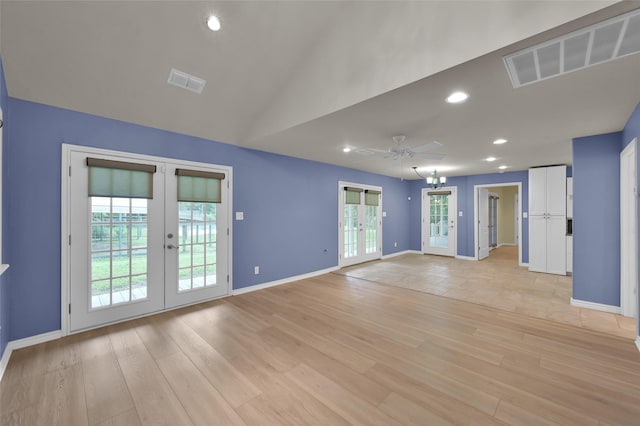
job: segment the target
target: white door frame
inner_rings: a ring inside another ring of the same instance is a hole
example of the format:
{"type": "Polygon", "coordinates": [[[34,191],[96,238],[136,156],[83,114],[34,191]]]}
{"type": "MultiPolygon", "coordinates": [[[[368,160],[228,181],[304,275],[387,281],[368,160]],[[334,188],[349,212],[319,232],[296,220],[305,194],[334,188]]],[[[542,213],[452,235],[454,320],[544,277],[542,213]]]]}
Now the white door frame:
{"type": "MultiPolygon", "coordinates": [[[[500,187],[517,186],[520,199],[522,199],[522,182],[504,182],[506,183],[486,184],[474,185],[474,254],[472,257],[476,260],[478,260],[478,249],[477,249],[479,241],[478,236],[479,229],[478,228],[478,189],[483,188],[500,187]]],[[[518,220],[519,225],[518,234],[520,237],[518,241],[518,266],[526,266],[522,261],[522,207],[522,203],[520,202],[517,208],[518,220]]]]}
{"type": "Polygon", "coordinates": [[[638,247],[637,184],[637,138],[634,138],[620,154],[620,203],[621,239],[621,315],[638,318],[638,267],[637,263],[638,247]]]}
{"type": "Polygon", "coordinates": [[[338,181],[338,257],[339,255],[338,264],[339,267],[351,266],[352,265],[382,258],[382,236],[383,232],[382,221],[383,190],[381,186],[376,186],[343,181],[338,181]],[[344,247],[344,232],[343,228],[344,210],[344,196],[343,198],[344,187],[351,187],[360,188],[364,190],[372,190],[380,192],[378,211],[379,228],[377,234],[377,243],[378,250],[375,255],[370,255],[367,259],[353,261],[353,258],[346,260],[343,255],[344,247]]]}
{"type": "MultiPolygon", "coordinates": [[[[182,165],[186,167],[200,167],[208,164],[198,162],[118,151],[62,143],[61,149],[62,156],[61,163],[61,283],[61,330],[62,336],[70,335],[70,316],[69,312],[70,296],[70,265],[71,261],[69,239],[71,229],[69,209],[71,180],[70,179],[70,168],[71,152],[76,151],[91,154],[125,157],[129,159],[153,162],[168,162],[182,165]]],[[[228,246],[227,269],[229,276],[227,295],[230,295],[233,288],[233,249],[232,245],[233,239],[233,222],[232,218],[233,204],[233,181],[232,176],[233,168],[229,166],[215,165],[224,170],[228,177],[228,209],[227,213],[229,233],[228,246]]],[[[165,308],[162,312],[183,307],[188,305],[183,305],[173,308],[165,308]]],[[[104,326],[100,325],[77,331],[80,332],[104,326]]],[[[139,317],[153,315],[159,312],[152,312],[139,317]]],[[[117,322],[127,321],[134,318],[127,318],[117,322]]],[[[199,301],[192,304],[203,303],[199,301]]]]}
{"type": "Polygon", "coordinates": [[[424,250],[427,246],[426,235],[425,229],[428,229],[429,217],[429,212],[425,210],[425,200],[428,196],[428,192],[437,191],[451,191],[451,195],[453,196],[453,203],[449,203],[449,216],[448,220],[453,220],[454,224],[452,251],[451,256],[456,257],[457,255],[457,222],[458,224],[457,215],[457,186],[444,186],[446,187],[432,188],[422,188],[421,195],[421,221],[422,225],[421,232],[421,252],[424,254],[440,254],[433,252],[428,253],[424,250]]]}

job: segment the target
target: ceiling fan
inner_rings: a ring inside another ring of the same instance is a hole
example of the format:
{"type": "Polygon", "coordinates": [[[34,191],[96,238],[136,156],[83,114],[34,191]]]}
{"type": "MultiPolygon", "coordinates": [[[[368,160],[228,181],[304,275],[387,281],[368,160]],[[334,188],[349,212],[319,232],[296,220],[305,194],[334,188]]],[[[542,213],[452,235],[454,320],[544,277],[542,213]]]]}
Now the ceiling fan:
{"type": "Polygon", "coordinates": [[[445,154],[430,152],[428,152],[442,146],[440,142],[435,141],[413,147],[410,147],[405,144],[406,139],[406,135],[397,135],[392,137],[393,143],[387,150],[372,148],[365,148],[361,150],[364,155],[367,150],[369,154],[382,154],[386,158],[391,158],[394,160],[404,160],[414,158],[421,158],[433,160],[442,160],[445,156],[445,154]]]}

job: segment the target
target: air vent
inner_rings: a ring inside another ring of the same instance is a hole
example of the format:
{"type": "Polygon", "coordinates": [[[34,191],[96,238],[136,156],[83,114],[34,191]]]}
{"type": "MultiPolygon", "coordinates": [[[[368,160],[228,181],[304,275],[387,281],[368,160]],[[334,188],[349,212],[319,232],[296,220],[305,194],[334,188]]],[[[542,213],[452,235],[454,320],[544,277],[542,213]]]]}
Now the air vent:
{"type": "Polygon", "coordinates": [[[199,94],[203,91],[206,82],[205,80],[175,69],[172,69],[169,76],[168,83],[175,86],[180,87],[199,94]]]}
{"type": "Polygon", "coordinates": [[[514,88],[519,87],[594,65],[610,61],[617,58],[640,52],[640,9],[611,19],[509,55],[503,58],[514,88]]]}

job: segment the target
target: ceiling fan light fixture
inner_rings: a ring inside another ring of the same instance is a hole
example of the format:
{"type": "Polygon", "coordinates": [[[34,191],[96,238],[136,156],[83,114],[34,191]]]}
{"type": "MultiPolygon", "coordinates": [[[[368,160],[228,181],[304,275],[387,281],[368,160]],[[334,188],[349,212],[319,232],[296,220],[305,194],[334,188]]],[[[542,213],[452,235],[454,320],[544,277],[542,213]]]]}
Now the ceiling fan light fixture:
{"type": "Polygon", "coordinates": [[[467,93],[460,91],[456,91],[449,95],[445,100],[449,103],[455,103],[453,104],[461,103],[467,100],[469,96],[467,93]]]}

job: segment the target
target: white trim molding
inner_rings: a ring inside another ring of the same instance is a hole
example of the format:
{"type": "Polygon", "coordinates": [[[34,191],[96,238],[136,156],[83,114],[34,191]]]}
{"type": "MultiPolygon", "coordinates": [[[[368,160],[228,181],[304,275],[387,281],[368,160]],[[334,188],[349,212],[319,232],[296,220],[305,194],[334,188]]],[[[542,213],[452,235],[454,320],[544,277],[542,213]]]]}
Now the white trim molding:
{"type": "Polygon", "coordinates": [[[306,279],[311,278],[333,272],[340,269],[338,266],[333,267],[304,274],[289,277],[282,279],[264,283],[254,285],[233,290],[232,295],[234,296],[243,294],[268,288],[306,279]]]}
{"type": "Polygon", "coordinates": [[[640,336],[638,336],[635,341],[636,346],[640,352],[640,336]]]}
{"type": "Polygon", "coordinates": [[[396,252],[390,254],[384,255],[380,259],[384,260],[395,257],[408,254],[423,254],[419,251],[415,250],[406,250],[402,251],[396,252]]]}
{"type": "Polygon", "coordinates": [[[8,270],[10,265],[8,264],[1,264],[0,267],[0,276],[5,273],[7,269],[8,270]]]}
{"type": "Polygon", "coordinates": [[[609,305],[592,302],[574,299],[575,298],[571,298],[570,305],[577,307],[590,309],[602,311],[620,315],[621,313],[621,308],[618,306],[609,305]]]}
{"type": "Polygon", "coordinates": [[[8,342],[1,360],[0,361],[0,381],[1,381],[6,368],[9,362],[10,357],[13,351],[23,348],[58,339],[64,336],[61,329],[21,339],[8,342]]]}
{"type": "Polygon", "coordinates": [[[472,256],[467,256],[457,255],[456,254],[455,259],[466,260],[477,261],[477,258],[472,256]]]}

